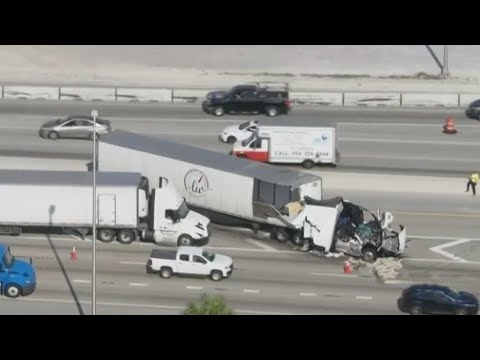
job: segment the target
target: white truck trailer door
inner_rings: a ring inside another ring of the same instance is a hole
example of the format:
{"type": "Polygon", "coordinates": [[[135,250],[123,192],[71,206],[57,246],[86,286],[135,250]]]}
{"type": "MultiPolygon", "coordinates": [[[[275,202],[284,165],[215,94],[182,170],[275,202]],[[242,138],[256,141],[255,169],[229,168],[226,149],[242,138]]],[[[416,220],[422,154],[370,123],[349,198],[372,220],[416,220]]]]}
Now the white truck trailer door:
{"type": "Polygon", "coordinates": [[[110,195],[102,194],[98,196],[98,224],[104,226],[112,226],[116,225],[116,195],[110,195]]]}
{"type": "Polygon", "coordinates": [[[311,205],[306,205],[304,211],[304,237],[312,239],[314,244],[322,247],[328,252],[332,246],[335,229],[339,214],[339,210],[337,206],[336,208],[311,205]]]}

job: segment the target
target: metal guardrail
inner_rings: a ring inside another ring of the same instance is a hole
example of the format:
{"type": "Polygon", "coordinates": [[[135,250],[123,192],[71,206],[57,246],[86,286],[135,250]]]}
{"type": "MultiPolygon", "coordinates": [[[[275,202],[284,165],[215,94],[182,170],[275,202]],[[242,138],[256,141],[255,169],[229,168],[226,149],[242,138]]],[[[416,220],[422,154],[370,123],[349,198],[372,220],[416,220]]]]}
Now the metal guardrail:
{"type": "MultiPolygon", "coordinates": [[[[175,102],[196,103],[201,102],[211,89],[179,89],[159,88],[95,87],[49,86],[17,86],[1,85],[1,99],[31,100],[82,101],[131,102],[146,102],[169,103],[175,102]]],[[[366,92],[344,91],[290,91],[290,98],[293,103],[301,105],[305,104],[321,106],[368,106],[403,107],[465,107],[474,100],[480,99],[480,94],[468,93],[399,92],[366,92]]],[[[278,86],[277,82],[271,84],[278,86]]],[[[258,83],[263,85],[267,83],[258,83]]]]}

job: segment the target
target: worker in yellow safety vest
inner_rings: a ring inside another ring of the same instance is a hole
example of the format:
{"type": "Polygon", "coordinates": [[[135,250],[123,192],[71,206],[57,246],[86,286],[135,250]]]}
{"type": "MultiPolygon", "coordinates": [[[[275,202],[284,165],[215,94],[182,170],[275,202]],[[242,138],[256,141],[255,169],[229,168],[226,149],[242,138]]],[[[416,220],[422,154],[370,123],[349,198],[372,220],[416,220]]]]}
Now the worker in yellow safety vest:
{"type": "Polygon", "coordinates": [[[466,192],[469,192],[470,186],[472,187],[473,196],[477,195],[476,194],[476,186],[479,180],[479,178],[480,176],[478,172],[474,172],[473,175],[472,173],[467,184],[467,188],[466,192]]]}

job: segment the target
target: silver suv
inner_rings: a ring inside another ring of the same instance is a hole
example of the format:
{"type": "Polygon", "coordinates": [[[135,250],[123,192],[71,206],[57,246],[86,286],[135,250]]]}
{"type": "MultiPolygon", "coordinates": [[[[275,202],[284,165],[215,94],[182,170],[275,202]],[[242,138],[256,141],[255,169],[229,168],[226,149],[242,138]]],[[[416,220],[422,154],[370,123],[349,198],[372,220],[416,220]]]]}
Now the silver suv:
{"type": "MultiPolygon", "coordinates": [[[[81,115],[76,116],[71,116],[66,118],[53,120],[49,121],[42,125],[39,131],[40,137],[55,140],[59,138],[68,138],[91,139],[93,138],[93,119],[91,116],[81,115]]],[[[112,130],[110,121],[97,118],[96,123],[96,133],[99,135],[107,134],[112,130]]]]}

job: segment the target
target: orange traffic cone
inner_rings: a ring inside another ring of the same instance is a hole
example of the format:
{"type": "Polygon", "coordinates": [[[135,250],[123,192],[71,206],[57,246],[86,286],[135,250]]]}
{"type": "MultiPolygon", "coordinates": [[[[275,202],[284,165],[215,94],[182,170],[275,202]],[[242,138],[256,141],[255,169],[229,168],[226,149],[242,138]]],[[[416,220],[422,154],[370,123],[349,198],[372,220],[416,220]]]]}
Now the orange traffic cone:
{"type": "Polygon", "coordinates": [[[455,127],[455,120],[451,117],[447,117],[445,121],[445,125],[443,127],[443,133],[448,134],[457,134],[457,131],[455,127]]]}
{"type": "Polygon", "coordinates": [[[76,253],[76,249],[77,248],[73,247],[71,253],[70,252],[71,260],[77,260],[78,258],[77,251],[76,253]]]}
{"type": "Polygon", "coordinates": [[[349,260],[346,260],[344,263],[344,274],[351,274],[353,271],[351,263],[350,264],[349,260]]]}

